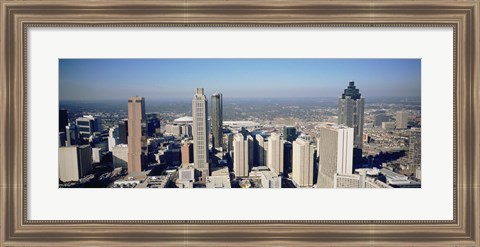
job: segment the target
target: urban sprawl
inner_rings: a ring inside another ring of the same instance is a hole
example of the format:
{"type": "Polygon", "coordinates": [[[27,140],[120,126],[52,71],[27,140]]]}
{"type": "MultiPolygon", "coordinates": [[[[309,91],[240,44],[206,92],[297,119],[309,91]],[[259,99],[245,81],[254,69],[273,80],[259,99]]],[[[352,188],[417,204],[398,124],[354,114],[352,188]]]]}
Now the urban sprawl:
{"type": "Polygon", "coordinates": [[[371,103],[365,107],[365,99],[351,80],[334,107],[324,106],[303,107],[295,102],[280,105],[258,106],[251,102],[245,108],[233,103],[230,119],[224,120],[224,109],[223,94],[213,93],[209,103],[203,88],[197,88],[191,103],[191,116],[187,115],[188,111],[178,112],[147,113],[145,109],[145,98],[136,96],[128,99],[126,111],[122,109],[118,112],[102,112],[84,108],[62,107],[59,111],[59,187],[64,188],[421,188],[421,122],[420,105],[406,102],[383,102],[371,103]]]}

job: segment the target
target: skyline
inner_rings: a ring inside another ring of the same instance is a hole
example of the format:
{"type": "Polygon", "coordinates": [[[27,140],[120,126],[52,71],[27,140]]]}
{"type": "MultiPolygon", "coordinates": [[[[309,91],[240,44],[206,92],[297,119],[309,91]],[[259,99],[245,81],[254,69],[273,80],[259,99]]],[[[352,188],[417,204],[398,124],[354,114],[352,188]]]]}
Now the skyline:
{"type": "Polygon", "coordinates": [[[59,92],[60,101],[91,100],[121,100],[138,94],[153,100],[177,100],[192,99],[190,88],[203,87],[207,89],[205,94],[210,95],[215,92],[219,92],[230,98],[267,98],[284,97],[288,98],[317,97],[338,97],[339,89],[343,90],[345,83],[351,80],[361,87],[363,97],[421,97],[421,59],[416,59],[59,59],[59,92]]]}

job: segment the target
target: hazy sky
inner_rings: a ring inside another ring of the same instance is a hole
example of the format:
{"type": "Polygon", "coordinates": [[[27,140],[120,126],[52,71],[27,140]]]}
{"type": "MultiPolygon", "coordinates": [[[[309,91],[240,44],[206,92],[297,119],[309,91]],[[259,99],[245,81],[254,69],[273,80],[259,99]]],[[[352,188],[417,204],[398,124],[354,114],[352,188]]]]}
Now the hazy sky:
{"type": "Polygon", "coordinates": [[[213,92],[222,92],[225,98],[296,97],[338,97],[348,85],[348,81],[353,80],[364,97],[402,96],[419,98],[421,86],[421,59],[416,59],[59,59],[59,84],[60,100],[125,100],[132,96],[143,96],[150,100],[173,99],[192,99],[196,87],[204,87],[208,99],[213,92]]]}

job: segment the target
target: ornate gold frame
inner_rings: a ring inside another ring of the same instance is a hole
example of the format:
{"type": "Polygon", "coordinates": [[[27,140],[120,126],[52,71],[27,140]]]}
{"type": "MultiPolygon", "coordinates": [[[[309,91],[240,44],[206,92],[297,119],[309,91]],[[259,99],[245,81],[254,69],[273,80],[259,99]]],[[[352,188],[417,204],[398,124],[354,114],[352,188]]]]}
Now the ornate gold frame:
{"type": "Polygon", "coordinates": [[[312,0],[290,1],[245,0],[221,1],[170,1],[130,0],[120,1],[96,0],[79,2],[75,1],[33,0],[27,1],[0,0],[0,59],[1,86],[0,97],[0,246],[89,245],[101,246],[120,245],[148,246],[159,245],[173,246],[180,245],[225,245],[234,246],[257,245],[286,245],[317,246],[321,245],[372,246],[480,246],[480,192],[479,188],[480,144],[479,78],[480,70],[480,0],[450,0],[346,1],[312,0]],[[454,80],[455,161],[454,182],[454,220],[448,221],[269,221],[248,222],[244,221],[97,221],[90,222],[72,221],[27,221],[26,184],[26,111],[26,40],[27,28],[33,26],[227,26],[336,26],[343,27],[451,26],[455,29],[454,80]]]}

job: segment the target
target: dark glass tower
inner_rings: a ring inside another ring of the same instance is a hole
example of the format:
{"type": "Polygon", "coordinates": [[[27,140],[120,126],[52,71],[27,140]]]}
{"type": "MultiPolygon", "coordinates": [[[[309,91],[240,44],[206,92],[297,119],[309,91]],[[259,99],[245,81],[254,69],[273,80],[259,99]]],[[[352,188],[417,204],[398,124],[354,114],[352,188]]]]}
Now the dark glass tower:
{"type": "Polygon", "coordinates": [[[338,124],[342,124],[354,129],[354,147],[358,149],[363,149],[363,136],[364,114],[364,105],[365,99],[361,95],[359,91],[354,84],[354,81],[350,81],[348,87],[345,89],[343,94],[339,97],[338,106],[338,124]]]}
{"type": "Polygon", "coordinates": [[[222,129],[223,115],[223,103],[222,94],[220,93],[214,93],[211,97],[211,107],[212,111],[211,115],[212,135],[213,136],[212,143],[214,148],[219,148],[223,147],[223,133],[222,129]]]}
{"type": "Polygon", "coordinates": [[[59,132],[64,132],[66,131],[66,127],[68,124],[68,115],[67,110],[63,109],[60,109],[59,112],[59,132]]]}

